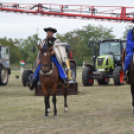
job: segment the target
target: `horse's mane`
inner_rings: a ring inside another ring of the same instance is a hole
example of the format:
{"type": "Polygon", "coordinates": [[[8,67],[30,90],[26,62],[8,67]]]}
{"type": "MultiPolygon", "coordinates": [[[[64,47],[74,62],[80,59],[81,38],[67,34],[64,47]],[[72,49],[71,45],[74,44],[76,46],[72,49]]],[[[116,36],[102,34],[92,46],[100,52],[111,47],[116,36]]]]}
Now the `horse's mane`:
{"type": "Polygon", "coordinates": [[[52,51],[52,47],[45,46],[45,47],[40,50],[42,53],[43,53],[47,51],[52,51]]]}

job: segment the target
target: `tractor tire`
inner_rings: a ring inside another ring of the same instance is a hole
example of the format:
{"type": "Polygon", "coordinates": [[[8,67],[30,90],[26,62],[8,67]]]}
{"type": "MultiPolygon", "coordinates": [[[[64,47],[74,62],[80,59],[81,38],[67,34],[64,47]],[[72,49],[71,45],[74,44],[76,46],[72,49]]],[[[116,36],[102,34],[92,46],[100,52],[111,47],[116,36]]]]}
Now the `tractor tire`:
{"type": "Polygon", "coordinates": [[[0,68],[0,85],[7,85],[8,81],[8,70],[5,68],[3,66],[1,70],[0,68]]]}
{"type": "Polygon", "coordinates": [[[98,79],[97,81],[99,85],[108,85],[109,82],[109,78],[105,78],[103,79],[98,79]]]}
{"type": "Polygon", "coordinates": [[[113,72],[114,85],[123,85],[124,83],[124,79],[123,81],[124,76],[124,72],[122,66],[116,66],[113,72]]]}
{"type": "Polygon", "coordinates": [[[30,82],[31,77],[30,79],[31,76],[32,78],[33,72],[32,70],[26,70],[23,72],[22,79],[23,86],[26,86],[26,83],[30,82]]]}
{"type": "Polygon", "coordinates": [[[70,82],[76,82],[76,65],[74,63],[70,62],[70,67],[71,73],[73,80],[70,82]]]}
{"type": "Polygon", "coordinates": [[[82,75],[82,80],[83,86],[92,86],[94,83],[94,79],[93,78],[89,78],[89,77],[92,73],[93,71],[92,67],[88,66],[86,66],[83,68],[82,75]]]}

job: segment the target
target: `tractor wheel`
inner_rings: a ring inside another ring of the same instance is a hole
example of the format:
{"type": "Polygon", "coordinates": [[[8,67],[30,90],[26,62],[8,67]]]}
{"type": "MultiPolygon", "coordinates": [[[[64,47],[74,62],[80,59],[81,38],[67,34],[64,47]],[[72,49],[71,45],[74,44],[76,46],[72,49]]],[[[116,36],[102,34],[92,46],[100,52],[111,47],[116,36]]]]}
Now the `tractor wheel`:
{"type": "Polygon", "coordinates": [[[105,78],[103,79],[98,79],[97,81],[99,85],[108,85],[109,82],[109,78],[105,78]]]}
{"type": "Polygon", "coordinates": [[[90,75],[92,74],[93,70],[90,66],[86,66],[83,68],[82,75],[82,81],[84,86],[92,86],[94,82],[94,79],[93,78],[89,78],[90,75]]]}
{"type": "Polygon", "coordinates": [[[122,66],[119,66],[115,67],[115,68],[113,72],[113,78],[114,76],[113,80],[114,78],[114,84],[116,85],[120,85],[124,84],[124,79],[123,81],[124,76],[124,72],[122,66]]]}
{"type": "Polygon", "coordinates": [[[7,85],[8,81],[8,70],[6,68],[2,67],[2,69],[0,71],[0,85],[7,85]]]}
{"type": "Polygon", "coordinates": [[[22,82],[25,87],[26,85],[26,83],[31,81],[32,80],[33,72],[32,70],[25,70],[23,73],[22,78],[22,82]]]}
{"type": "Polygon", "coordinates": [[[74,63],[70,62],[70,66],[71,74],[73,78],[74,79],[70,82],[76,82],[76,67],[74,63]]]}

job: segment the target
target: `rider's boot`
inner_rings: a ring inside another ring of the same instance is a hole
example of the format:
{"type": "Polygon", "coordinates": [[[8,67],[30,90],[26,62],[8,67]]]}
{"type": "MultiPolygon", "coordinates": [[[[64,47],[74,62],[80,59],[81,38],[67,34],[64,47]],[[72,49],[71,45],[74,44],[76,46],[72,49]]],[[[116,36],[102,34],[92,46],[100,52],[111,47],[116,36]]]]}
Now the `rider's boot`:
{"type": "Polygon", "coordinates": [[[124,74],[125,76],[124,77],[124,81],[127,82],[129,81],[129,71],[126,72],[125,70],[124,74]]]}
{"type": "Polygon", "coordinates": [[[64,87],[68,87],[69,85],[68,79],[66,78],[62,79],[63,81],[64,87]]]}
{"type": "Polygon", "coordinates": [[[33,90],[36,85],[38,81],[36,78],[33,78],[31,82],[26,83],[26,86],[29,87],[30,90],[33,90]]]}

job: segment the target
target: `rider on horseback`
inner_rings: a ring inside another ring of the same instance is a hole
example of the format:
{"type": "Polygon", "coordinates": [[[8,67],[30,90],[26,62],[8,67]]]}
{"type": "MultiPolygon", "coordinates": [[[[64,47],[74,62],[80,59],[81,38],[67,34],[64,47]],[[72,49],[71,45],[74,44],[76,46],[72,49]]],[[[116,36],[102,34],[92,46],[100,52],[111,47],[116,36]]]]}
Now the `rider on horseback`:
{"type": "Polygon", "coordinates": [[[128,32],[127,37],[126,53],[126,56],[124,68],[124,75],[125,73],[124,81],[128,82],[129,80],[129,66],[133,55],[134,49],[134,26],[133,29],[128,32]]]}
{"type": "MultiPolygon", "coordinates": [[[[44,28],[44,30],[47,34],[47,38],[45,39],[44,40],[41,47],[43,47],[43,49],[46,49],[46,47],[52,47],[57,39],[53,37],[53,34],[57,32],[57,30],[53,28],[49,27],[50,28],[44,28]]],[[[52,49],[51,53],[51,57],[52,55],[51,59],[53,62],[57,67],[59,74],[59,75],[62,80],[64,84],[65,85],[67,86],[68,84],[68,80],[66,75],[62,67],[57,60],[56,55],[55,57],[55,53],[52,49]]],[[[33,89],[36,85],[39,80],[39,73],[41,65],[40,62],[39,54],[38,53],[37,64],[38,65],[36,70],[33,76],[33,77],[32,81],[27,83],[26,85],[32,90],[33,90],[33,89]]]]}

